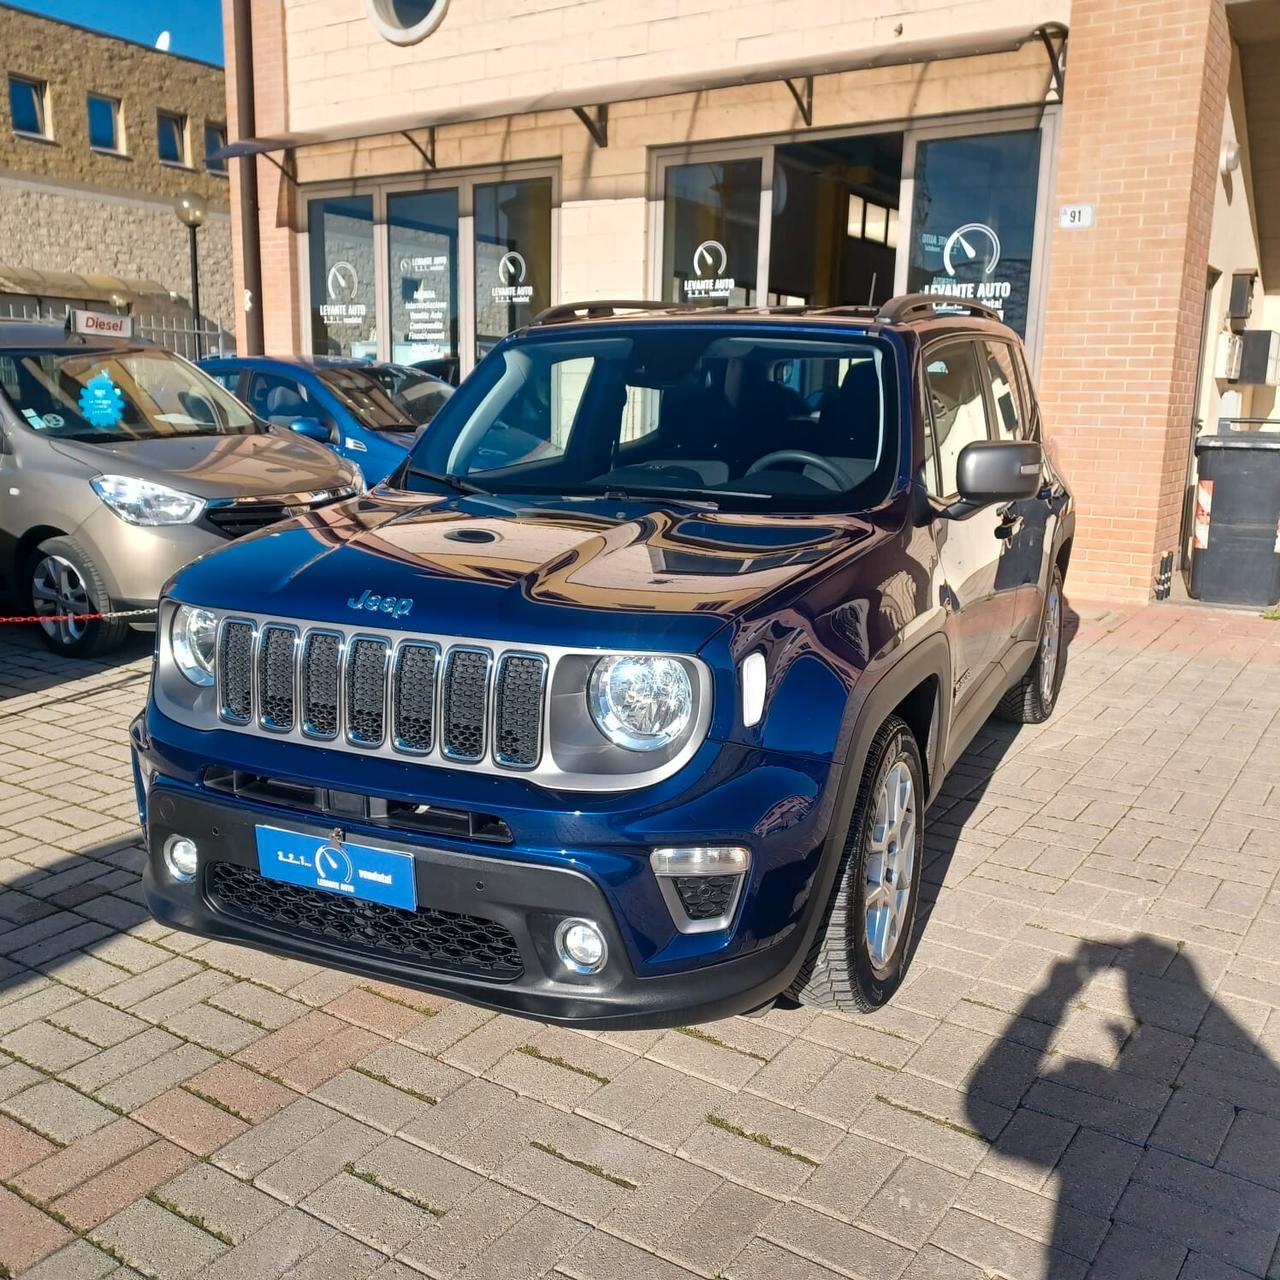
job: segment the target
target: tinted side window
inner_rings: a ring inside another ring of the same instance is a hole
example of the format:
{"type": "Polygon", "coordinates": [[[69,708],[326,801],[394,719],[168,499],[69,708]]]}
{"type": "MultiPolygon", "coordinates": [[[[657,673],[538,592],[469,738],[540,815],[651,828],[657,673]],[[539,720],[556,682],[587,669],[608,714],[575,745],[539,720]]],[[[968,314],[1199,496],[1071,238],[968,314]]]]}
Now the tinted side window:
{"type": "Polygon", "coordinates": [[[293,379],[278,374],[256,373],[251,378],[248,394],[248,400],[251,408],[256,415],[268,421],[279,421],[286,424],[299,417],[318,416],[316,405],[312,404],[305,388],[293,379]]]}
{"type": "Polygon", "coordinates": [[[938,473],[936,496],[949,497],[957,492],[956,472],[958,457],[966,445],[989,439],[985,398],[980,377],[976,343],[964,341],[945,344],[931,349],[925,355],[926,383],[932,418],[932,449],[936,454],[938,473]]]}
{"type": "Polygon", "coordinates": [[[1037,442],[1041,441],[1041,421],[1033,387],[1033,383],[1023,350],[1019,348],[1014,351],[1015,363],[1022,389],[1022,402],[1026,408],[1026,439],[1037,442]]]}
{"type": "Polygon", "coordinates": [[[987,376],[990,381],[997,439],[1007,441],[1027,440],[1027,416],[1024,397],[1016,367],[1013,349],[1007,343],[987,342],[983,344],[987,376]]]}

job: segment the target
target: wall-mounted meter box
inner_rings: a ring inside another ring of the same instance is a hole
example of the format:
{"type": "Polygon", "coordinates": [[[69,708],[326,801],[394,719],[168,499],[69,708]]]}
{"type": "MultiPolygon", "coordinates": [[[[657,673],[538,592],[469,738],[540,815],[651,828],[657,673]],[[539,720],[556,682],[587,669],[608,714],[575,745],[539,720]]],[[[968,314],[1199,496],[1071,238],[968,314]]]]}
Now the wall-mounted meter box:
{"type": "Polygon", "coordinates": [[[1238,379],[1241,361],[1242,343],[1240,335],[1229,332],[1223,332],[1218,335],[1217,347],[1215,355],[1214,378],[1233,382],[1238,379]]]}
{"type": "Polygon", "coordinates": [[[1252,271],[1241,271],[1232,274],[1228,303],[1228,318],[1238,324],[1248,320],[1252,312],[1254,290],[1257,273],[1252,271]]]}
{"type": "Polygon", "coordinates": [[[1235,380],[1245,385],[1263,385],[1274,386],[1280,383],[1280,331],[1270,330],[1245,330],[1241,335],[1241,351],[1239,371],[1235,380]]]}

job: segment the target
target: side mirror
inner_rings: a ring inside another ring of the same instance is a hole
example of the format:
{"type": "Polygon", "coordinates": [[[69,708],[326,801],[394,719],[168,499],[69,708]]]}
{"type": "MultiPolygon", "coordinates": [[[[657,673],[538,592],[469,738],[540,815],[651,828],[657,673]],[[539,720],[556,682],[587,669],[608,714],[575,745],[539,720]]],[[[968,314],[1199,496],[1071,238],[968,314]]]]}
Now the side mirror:
{"type": "Polygon", "coordinates": [[[329,428],[315,417],[300,417],[289,422],[289,429],[307,438],[326,444],[331,443],[331,433],[329,428]]]}
{"type": "Polygon", "coordinates": [[[1043,482],[1043,451],[1037,442],[973,442],[962,449],[957,462],[957,485],[960,498],[943,513],[949,518],[964,519],[985,505],[1029,498],[1038,494],[1043,482]]]}

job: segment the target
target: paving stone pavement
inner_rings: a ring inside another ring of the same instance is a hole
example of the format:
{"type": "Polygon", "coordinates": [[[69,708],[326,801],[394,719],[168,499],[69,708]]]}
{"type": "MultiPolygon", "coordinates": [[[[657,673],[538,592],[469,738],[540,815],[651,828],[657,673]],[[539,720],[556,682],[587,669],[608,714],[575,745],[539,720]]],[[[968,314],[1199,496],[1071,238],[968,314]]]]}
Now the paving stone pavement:
{"type": "Polygon", "coordinates": [[[958,767],[929,818],[928,917],[909,980],[890,1009],[860,1020],[798,1009],[667,1032],[580,1033],[489,1014],[429,996],[173,933],[151,921],[143,908],[125,725],[145,698],[149,645],[141,638],[114,665],[57,663],[26,634],[0,638],[0,1275],[61,1280],[132,1276],[336,1280],[724,1277],[728,1280],[981,1280],[1280,1278],[1280,770],[1280,626],[1249,615],[1157,606],[1137,611],[1081,607],[1058,712],[1038,729],[990,724],[958,767]]]}

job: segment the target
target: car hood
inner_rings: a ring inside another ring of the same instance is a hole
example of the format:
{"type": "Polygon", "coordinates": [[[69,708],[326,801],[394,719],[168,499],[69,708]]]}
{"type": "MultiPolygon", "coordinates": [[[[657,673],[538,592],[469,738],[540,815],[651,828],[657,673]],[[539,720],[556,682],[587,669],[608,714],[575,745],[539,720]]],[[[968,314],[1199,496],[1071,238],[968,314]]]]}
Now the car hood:
{"type": "Polygon", "coordinates": [[[694,650],[728,622],[862,545],[873,533],[869,522],[851,517],[781,517],[690,511],[650,501],[517,499],[476,496],[436,499],[379,489],[357,500],[330,506],[234,544],[184,570],[171,594],[189,603],[324,622],[353,623],[407,631],[591,648],[607,645],[694,650]]]}
{"type": "Polygon", "coordinates": [[[62,440],[53,443],[60,452],[98,473],[126,475],[154,481],[206,498],[276,496],[337,487],[352,481],[352,469],[326,447],[289,431],[272,430],[258,435],[178,436],[143,441],[102,443],[62,440]]]}

